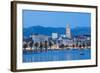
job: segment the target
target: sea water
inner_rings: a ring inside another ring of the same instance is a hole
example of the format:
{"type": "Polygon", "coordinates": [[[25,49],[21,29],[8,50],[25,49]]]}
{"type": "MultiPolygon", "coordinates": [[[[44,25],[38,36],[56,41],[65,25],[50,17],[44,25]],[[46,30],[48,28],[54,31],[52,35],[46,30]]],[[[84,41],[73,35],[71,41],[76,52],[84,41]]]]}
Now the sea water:
{"type": "Polygon", "coordinates": [[[23,62],[27,63],[30,62],[40,62],[53,61],[62,61],[66,60],[64,61],[73,60],[84,60],[91,59],[91,49],[87,48],[89,49],[84,49],[78,50],[80,49],[75,49],[67,50],[69,49],[57,50],[51,50],[39,52],[23,52],[23,62]]]}

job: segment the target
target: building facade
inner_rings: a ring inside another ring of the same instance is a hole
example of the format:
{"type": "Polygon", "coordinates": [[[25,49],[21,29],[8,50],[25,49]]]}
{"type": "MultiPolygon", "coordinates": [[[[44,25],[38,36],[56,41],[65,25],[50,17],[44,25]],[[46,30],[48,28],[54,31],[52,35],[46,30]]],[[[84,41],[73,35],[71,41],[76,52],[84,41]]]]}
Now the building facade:
{"type": "Polygon", "coordinates": [[[37,35],[34,35],[34,34],[31,36],[33,41],[35,42],[33,43],[37,42],[41,42],[48,41],[49,37],[45,35],[39,35],[41,34],[37,35]]]}
{"type": "Polygon", "coordinates": [[[66,37],[70,39],[71,37],[71,32],[70,25],[67,25],[66,28],[66,37]]]}

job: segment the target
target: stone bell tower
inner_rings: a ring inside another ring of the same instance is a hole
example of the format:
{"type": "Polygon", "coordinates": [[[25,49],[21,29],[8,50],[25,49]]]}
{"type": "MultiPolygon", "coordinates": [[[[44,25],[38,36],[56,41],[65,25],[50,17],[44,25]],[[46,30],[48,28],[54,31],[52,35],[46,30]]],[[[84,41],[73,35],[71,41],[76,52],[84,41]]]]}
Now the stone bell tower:
{"type": "Polygon", "coordinates": [[[71,37],[71,33],[70,26],[69,23],[66,27],[66,37],[70,39],[71,37]]]}

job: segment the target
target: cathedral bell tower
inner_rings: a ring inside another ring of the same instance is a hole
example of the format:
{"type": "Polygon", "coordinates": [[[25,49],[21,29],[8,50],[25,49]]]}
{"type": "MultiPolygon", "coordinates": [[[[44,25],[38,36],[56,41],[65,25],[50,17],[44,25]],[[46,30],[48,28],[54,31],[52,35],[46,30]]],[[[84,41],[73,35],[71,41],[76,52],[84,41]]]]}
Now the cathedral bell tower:
{"type": "Polygon", "coordinates": [[[70,26],[69,23],[66,27],[66,37],[70,39],[71,37],[71,33],[70,26]]]}

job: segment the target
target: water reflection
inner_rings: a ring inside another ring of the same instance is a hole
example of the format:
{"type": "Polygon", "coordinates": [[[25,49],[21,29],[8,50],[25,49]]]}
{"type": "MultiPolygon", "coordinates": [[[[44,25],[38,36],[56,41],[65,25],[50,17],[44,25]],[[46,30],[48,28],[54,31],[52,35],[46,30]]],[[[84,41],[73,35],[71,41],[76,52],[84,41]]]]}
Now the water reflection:
{"type": "Polygon", "coordinates": [[[23,62],[38,62],[51,61],[57,61],[70,60],[77,60],[90,59],[91,58],[91,54],[90,49],[85,49],[87,50],[50,50],[46,52],[35,53],[33,52],[27,53],[23,53],[23,62]]]}

